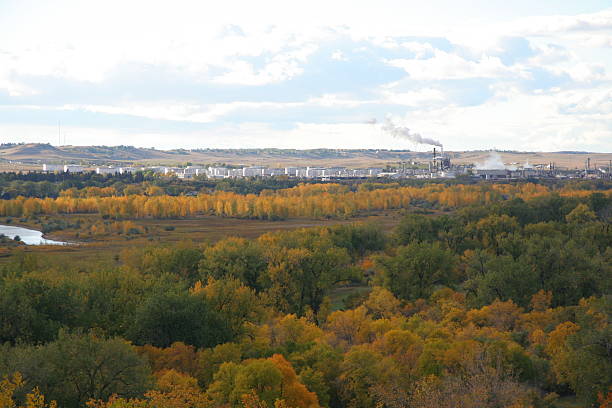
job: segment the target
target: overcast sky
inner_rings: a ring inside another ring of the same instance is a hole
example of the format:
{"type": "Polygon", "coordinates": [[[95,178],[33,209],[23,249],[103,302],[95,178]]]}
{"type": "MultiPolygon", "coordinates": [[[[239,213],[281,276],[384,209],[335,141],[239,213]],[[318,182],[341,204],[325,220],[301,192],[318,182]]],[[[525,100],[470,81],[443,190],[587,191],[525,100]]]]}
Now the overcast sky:
{"type": "Polygon", "coordinates": [[[305,148],[382,148],[429,149],[385,133],[382,123],[387,119],[427,138],[438,140],[449,150],[486,149],[612,151],[612,9],[610,0],[527,0],[411,1],[407,0],[209,1],[80,1],[0,0],[0,141],[84,145],[130,145],[161,148],[252,147],[305,148]],[[61,137],[58,141],[58,122],[61,122],[61,137]]]}

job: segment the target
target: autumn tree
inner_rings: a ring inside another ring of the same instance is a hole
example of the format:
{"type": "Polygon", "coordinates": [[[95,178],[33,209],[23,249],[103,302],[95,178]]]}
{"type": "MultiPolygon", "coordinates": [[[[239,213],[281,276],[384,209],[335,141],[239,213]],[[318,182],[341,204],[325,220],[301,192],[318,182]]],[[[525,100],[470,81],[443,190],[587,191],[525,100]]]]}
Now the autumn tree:
{"type": "Polygon", "coordinates": [[[26,383],[20,373],[17,373],[11,376],[5,376],[0,383],[0,408],[57,408],[57,402],[55,401],[45,402],[45,396],[36,387],[25,395],[25,404],[23,405],[18,404],[16,394],[15,396],[17,390],[26,386],[26,383]]]}
{"type": "Polygon", "coordinates": [[[250,360],[242,364],[228,363],[223,364],[215,375],[214,381],[208,389],[208,393],[216,405],[229,404],[233,406],[239,406],[245,396],[255,393],[260,400],[265,402],[269,408],[276,405],[279,401],[283,401],[284,406],[303,408],[315,408],[319,406],[316,394],[308,390],[300,381],[290,363],[278,353],[267,359],[250,360]]]}

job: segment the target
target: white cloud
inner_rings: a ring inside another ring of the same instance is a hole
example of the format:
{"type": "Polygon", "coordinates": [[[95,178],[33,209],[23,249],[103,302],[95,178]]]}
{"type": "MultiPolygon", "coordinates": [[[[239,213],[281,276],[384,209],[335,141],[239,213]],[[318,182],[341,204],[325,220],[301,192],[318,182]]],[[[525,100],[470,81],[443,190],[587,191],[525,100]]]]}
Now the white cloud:
{"type": "Polygon", "coordinates": [[[514,29],[525,34],[536,35],[551,35],[559,33],[592,31],[607,30],[612,30],[612,8],[594,13],[574,15],[556,15],[532,17],[524,18],[512,23],[514,29]]]}
{"type": "Polygon", "coordinates": [[[465,107],[455,106],[445,106],[437,109],[412,111],[406,115],[405,122],[424,135],[441,140],[447,149],[482,148],[490,148],[552,151],[573,149],[598,151],[609,151],[609,142],[612,138],[612,111],[602,112],[591,112],[587,115],[567,114],[564,110],[568,100],[580,100],[585,97],[592,105],[605,97],[605,92],[600,93],[599,99],[589,100],[589,91],[567,91],[550,94],[534,95],[525,94],[514,88],[504,88],[499,90],[499,96],[481,105],[465,107]]]}
{"type": "Polygon", "coordinates": [[[588,35],[583,38],[583,42],[586,46],[596,48],[612,48],[612,34],[607,35],[588,35]]]}
{"type": "Polygon", "coordinates": [[[388,61],[390,65],[404,69],[412,79],[421,80],[462,79],[471,78],[491,78],[514,77],[522,73],[515,68],[511,68],[504,65],[498,57],[484,55],[477,61],[469,61],[456,54],[449,53],[439,50],[435,50],[434,57],[426,59],[395,59],[388,61]]]}
{"type": "Polygon", "coordinates": [[[411,107],[418,107],[422,109],[429,109],[447,101],[446,95],[438,89],[430,88],[424,88],[415,91],[399,92],[395,92],[391,90],[384,90],[382,93],[384,102],[391,104],[396,104],[411,107]]]}
{"type": "Polygon", "coordinates": [[[409,41],[407,42],[401,42],[401,46],[415,53],[415,58],[420,59],[430,56],[434,53],[434,48],[430,43],[424,42],[409,41]]]}
{"type": "Polygon", "coordinates": [[[347,58],[341,50],[337,50],[333,52],[331,56],[332,59],[338,61],[345,61],[349,60],[347,58]]]}
{"type": "MultiPolygon", "coordinates": [[[[612,45],[612,9],[587,14],[557,15],[554,7],[547,16],[512,18],[492,4],[479,8],[459,7],[452,0],[415,4],[383,0],[382,4],[344,0],[300,3],[266,0],[260,2],[224,1],[212,7],[205,2],[181,0],[171,3],[140,0],[93,2],[62,0],[53,3],[25,0],[0,6],[0,99],[14,109],[35,109],[37,100],[51,109],[92,112],[214,125],[225,138],[217,138],[214,132],[189,134],[186,140],[210,143],[235,143],[237,148],[254,139],[249,145],[283,143],[296,147],[320,145],[373,146],[398,146],[397,141],[381,139],[358,126],[346,124],[322,125],[317,113],[329,108],[329,117],[337,118],[332,109],[347,110],[346,121],[370,108],[392,105],[396,109],[410,111],[409,126],[427,136],[446,140],[453,148],[501,146],[552,149],[552,143],[612,150],[609,134],[610,96],[612,56],[607,52],[612,45]],[[131,64],[185,75],[183,87],[208,85],[219,94],[200,98],[196,93],[169,93],[150,100],[123,90],[106,88],[107,83],[122,67],[131,64]],[[44,91],[59,84],[48,77],[80,82],[109,94],[97,105],[90,102],[55,102],[44,91]],[[241,124],[240,113],[248,111],[250,119],[255,110],[304,112],[294,131],[282,132],[260,123],[241,124]],[[466,108],[448,96],[462,93],[469,97],[473,91],[460,81],[483,77],[494,82],[495,97],[466,108]],[[284,85],[306,73],[310,79],[320,74],[329,91],[315,83],[286,88],[289,93],[280,97],[284,85]],[[523,38],[535,55],[504,48],[503,38],[510,36],[523,38]],[[387,65],[403,69],[407,75],[403,79],[382,77],[393,70],[377,69],[385,55],[387,65]],[[336,91],[334,78],[325,76],[335,65],[346,69],[346,74],[333,72],[346,89],[336,91]],[[250,92],[268,84],[276,84],[276,95],[250,92]],[[233,101],[223,96],[224,86],[232,88],[233,101]],[[357,47],[370,59],[353,58],[357,47]],[[439,80],[451,80],[458,88],[447,88],[439,80]],[[326,53],[323,59],[311,58],[319,51],[326,53]],[[380,72],[381,80],[367,82],[380,72]],[[333,64],[330,59],[347,63],[333,64]],[[17,105],[23,99],[28,106],[17,105]]],[[[169,143],[177,141],[143,132],[116,138],[124,145],[126,136],[138,141],[169,143]]],[[[35,133],[24,130],[23,139],[35,133]]]]}
{"type": "Polygon", "coordinates": [[[612,87],[611,87],[589,92],[581,91],[572,91],[564,93],[563,96],[562,101],[559,106],[560,111],[573,114],[586,115],[612,115],[612,87]]]}

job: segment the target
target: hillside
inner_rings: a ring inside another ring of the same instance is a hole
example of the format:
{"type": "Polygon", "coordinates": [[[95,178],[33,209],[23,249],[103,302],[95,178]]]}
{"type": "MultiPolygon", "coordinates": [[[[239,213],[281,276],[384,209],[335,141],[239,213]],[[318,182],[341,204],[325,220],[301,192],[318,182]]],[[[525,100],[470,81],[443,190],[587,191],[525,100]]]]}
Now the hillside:
{"type": "MultiPolygon", "coordinates": [[[[144,164],[175,165],[188,163],[201,164],[223,163],[237,165],[256,165],[279,166],[297,165],[306,166],[345,166],[350,167],[383,166],[401,161],[428,161],[432,152],[414,152],[406,150],[338,149],[316,149],[306,150],[284,149],[191,149],[161,150],[128,146],[61,146],[57,147],[47,144],[0,144],[0,159],[18,161],[28,165],[45,162],[82,162],[88,164],[105,164],[109,163],[124,164],[135,163],[144,164]]],[[[558,167],[577,168],[583,167],[586,160],[590,158],[593,165],[606,163],[612,160],[612,153],[566,152],[499,152],[504,163],[534,164],[554,162],[558,167]]],[[[484,161],[490,155],[489,151],[466,151],[462,152],[446,152],[456,164],[471,164],[484,161]]]]}

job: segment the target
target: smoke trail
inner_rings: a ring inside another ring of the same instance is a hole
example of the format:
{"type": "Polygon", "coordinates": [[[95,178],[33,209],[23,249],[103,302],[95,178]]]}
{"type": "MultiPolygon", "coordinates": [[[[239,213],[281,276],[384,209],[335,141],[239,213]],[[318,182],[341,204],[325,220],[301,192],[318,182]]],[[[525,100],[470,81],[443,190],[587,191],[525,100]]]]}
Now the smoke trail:
{"type": "Polygon", "coordinates": [[[424,137],[417,133],[412,133],[409,128],[398,126],[396,126],[388,117],[381,129],[386,132],[397,138],[401,138],[409,140],[415,143],[422,144],[437,146],[441,147],[443,146],[440,142],[433,139],[424,137]]]}
{"type": "Polygon", "coordinates": [[[491,151],[488,156],[483,163],[475,163],[476,169],[487,170],[492,170],[496,169],[498,170],[502,170],[507,168],[503,162],[501,156],[495,151],[491,151]]]}

